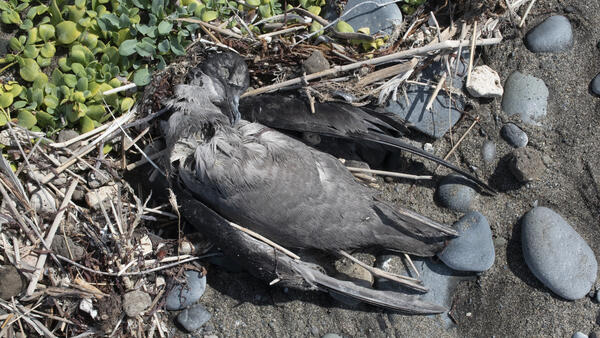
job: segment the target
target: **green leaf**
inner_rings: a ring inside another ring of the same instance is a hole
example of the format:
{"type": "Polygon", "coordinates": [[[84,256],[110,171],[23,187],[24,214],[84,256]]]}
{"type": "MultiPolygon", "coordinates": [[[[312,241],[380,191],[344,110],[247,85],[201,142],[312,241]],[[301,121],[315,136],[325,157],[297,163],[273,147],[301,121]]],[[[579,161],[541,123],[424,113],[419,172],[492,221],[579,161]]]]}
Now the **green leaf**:
{"type": "Polygon", "coordinates": [[[246,4],[247,4],[252,7],[258,7],[261,3],[261,1],[259,0],[246,0],[246,4]]]}
{"type": "Polygon", "coordinates": [[[209,10],[202,12],[201,20],[205,22],[209,22],[214,20],[217,19],[218,15],[218,12],[210,10],[209,10]]]}
{"type": "Polygon", "coordinates": [[[167,21],[161,21],[159,25],[158,26],[158,32],[160,35],[164,35],[169,34],[173,27],[173,25],[171,22],[167,21]]]}
{"type": "Polygon", "coordinates": [[[177,38],[172,36],[170,36],[171,51],[176,55],[179,56],[181,56],[185,55],[185,50],[181,45],[177,38]]]}
{"type": "Polygon", "coordinates": [[[46,58],[41,55],[38,55],[37,59],[36,57],[36,61],[41,68],[44,68],[50,66],[52,61],[52,58],[46,58]]]}
{"type": "MultiPolygon", "coordinates": [[[[43,89],[48,82],[48,76],[44,73],[40,71],[34,79],[32,87],[36,89],[43,89]]],[[[41,99],[40,102],[41,104],[41,99]]]]}
{"type": "Polygon", "coordinates": [[[50,127],[55,128],[56,124],[53,116],[50,114],[46,112],[42,111],[37,111],[36,115],[37,123],[41,128],[46,128],[50,127]]]}
{"type": "Polygon", "coordinates": [[[349,33],[353,33],[354,31],[353,27],[347,23],[343,21],[338,21],[337,25],[336,26],[336,31],[341,32],[349,33]]]}
{"type": "Polygon", "coordinates": [[[29,82],[33,82],[41,71],[39,66],[36,61],[30,58],[21,58],[19,61],[20,70],[19,73],[24,80],[29,82]]]}
{"type": "Polygon", "coordinates": [[[138,54],[139,55],[143,57],[149,57],[155,54],[155,46],[145,41],[143,41],[137,43],[135,49],[138,54]]]}
{"type": "Polygon", "coordinates": [[[87,75],[86,71],[83,65],[79,63],[72,63],[71,66],[72,70],[74,74],[80,77],[86,77],[87,75]]]}
{"type": "Polygon", "coordinates": [[[46,106],[46,107],[51,108],[53,109],[57,107],[59,103],[59,101],[57,97],[52,95],[48,95],[44,97],[43,102],[46,106]]]}
{"type": "Polygon", "coordinates": [[[22,30],[26,31],[32,28],[33,27],[33,23],[31,19],[27,19],[18,27],[22,30]]]}
{"type": "Polygon", "coordinates": [[[87,78],[82,78],[84,77],[80,78],[79,78],[77,82],[76,89],[83,92],[88,90],[88,82],[87,78]]]}
{"type": "Polygon", "coordinates": [[[86,116],[84,116],[79,119],[80,129],[81,134],[83,134],[93,130],[94,129],[94,125],[93,120],[86,116]]]}
{"type": "Polygon", "coordinates": [[[53,46],[55,45],[50,42],[46,42],[42,48],[40,49],[40,53],[43,57],[48,58],[50,58],[54,56],[56,52],[56,48],[53,46]]]}
{"type": "Polygon", "coordinates": [[[77,83],[77,79],[75,75],[71,74],[64,74],[63,79],[64,82],[68,87],[73,88],[75,87],[77,83]]]}
{"type": "Polygon", "coordinates": [[[66,72],[67,72],[71,70],[71,66],[70,66],[68,61],[66,57],[62,57],[58,59],[58,65],[61,71],[66,72]]]}
{"type": "Polygon", "coordinates": [[[164,7],[164,0],[152,0],[152,3],[151,10],[154,15],[159,16],[161,13],[164,7]]]}
{"type": "Polygon", "coordinates": [[[170,47],[170,45],[169,40],[165,39],[166,40],[162,40],[158,45],[158,48],[159,52],[163,53],[167,53],[169,51],[170,47]]]}
{"type": "Polygon", "coordinates": [[[134,74],[133,80],[138,87],[141,87],[146,85],[150,83],[151,79],[151,75],[148,69],[149,68],[139,68],[134,74]]]}
{"type": "MultiPolygon", "coordinates": [[[[13,103],[13,108],[18,109],[25,107],[27,105],[27,101],[24,101],[20,100],[22,101],[17,101],[13,103]]],[[[2,115],[1,112],[0,115],[2,115]]]]}
{"type": "Polygon", "coordinates": [[[73,43],[80,35],[82,33],[78,31],[75,23],[71,21],[63,21],[56,26],[56,30],[57,40],[59,43],[67,45],[73,43]]]}
{"type": "Polygon", "coordinates": [[[10,106],[13,102],[13,100],[14,98],[12,94],[8,92],[5,92],[0,94],[0,107],[2,108],[6,108],[10,106]]]}
{"type": "Polygon", "coordinates": [[[7,90],[15,97],[19,96],[22,91],[23,91],[23,87],[18,84],[15,83],[10,85],[11,86],[10,88],[6,87],[7,90]]]}
{"type": "Polygon", "coordinates": [[[133,106],[135,102],[131,97],[127,97],[122,100],[120,105],[121,111],[122,112],[128,112],[133,106]]]}
{"type": "Polygon", "coordinates": [[[22,51],[23,49],[24,48],[22,43],[16,37],[12,37],[9,41],[9,45],[12,50],[18,52],[22,51]]]}
{"type": "Polygon", "coordinates": [[[94,120],[98,121],[104,116],[105,112],[105,110],[104,105],[101,105],[97,104],[99,105],[94,105],[88,106],[88,110],[86,114],[86,116],[87,116],[94,120]]]}
{"type": "Polygon", "coordinates": [[[38,29],[39,28],[35,27],[29,30],[28,31],[28,35],[26,44],[33,44],[38,42],[39,40],[38,33],[38,29]]]}
{"type": "Polygon", "coordinates": [[[36,58],[39,53],[39,50],[33,45],[26,45],[23,51],[23,55],[27,58],[36,58]]]}
{"type": "Polygon", "coordinates": [[[36,118],[31,112],[27,110],[21,109],[19,112],[17,117],[18,121],[18,125],[19,125],[25,128],[29,129],[34,126],[37,122],[36,118]]]}
{"type": "Polygon", "coordinates": [[[136,51],[136,46],[138,42],[136,39],[129,39],[131,40],[126,40],[119,46],[119,50],[118,51],[120,55],[125,56],[129,56],[135,53],[136,51]]]}
{"type": "Polygon", "coordinates": [[[321,7],[317,6],[310,6],[308,9],[309,12],[313,14],[318,16],[319,15],[321,11],[321,7]]]}

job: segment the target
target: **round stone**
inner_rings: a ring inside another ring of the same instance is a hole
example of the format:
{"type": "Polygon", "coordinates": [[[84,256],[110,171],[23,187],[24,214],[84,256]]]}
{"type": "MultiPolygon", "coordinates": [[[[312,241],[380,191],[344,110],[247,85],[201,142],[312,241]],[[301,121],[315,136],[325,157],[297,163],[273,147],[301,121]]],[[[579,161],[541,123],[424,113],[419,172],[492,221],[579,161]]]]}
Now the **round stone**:
{"type": "Polygon", "coordinates": [[[597,96],[600,96],[600,72],[599,74],[595,76],[590,85],[590,88],[591,92],[597,96]]]}
{"type": "Polygon", "coordinates": [[[575,300],[585,297],[590,291],[596,280],[598,266],[594,253],[582,237],[557,213],[547,207],[536,207],[526,213],[522,220],[522,248],[525,261],[532,272],[543,284],[559,296],[569,300],[575,300]]]}
{"type": "Polygon", "coordinates": [[[543,80],[532,76],[521,73],[517,71],[512,73],[505,82],[504,93],[502,100],[502,110],[509,115],[519,115],[524,123],[537,125],[546,115],[547,111],[547,103],[549,92],[543,80]]]}
{"type": "Polygon", "coordinates": [[[489,140],[483,143],[481,150],[481,154],[483,161],[489,164],[490,163],[495,159],[496,153],[496,146],[494,142],[489,140]]]}
{"type": "Polygon", "coordinates": [[[197,304],[181,312],[177,317],[177,321],[183,328],[189,332],[193,332],[197,330],[210,320],[211,316],[210,312],[208,312],[206,308],[200,304],[197,304]]]}
{"type": "Polygon", "coordinates": [[[475,191],[471,186],[471,182],[465,178],[459,175],[451,174],[453,175],[446,176],[440,183],[437,190],[437,196],[440,202],[443,206],[455,211],[464,212],[471,210],[475,195],[475,191]]]}
{"type": "Polygon", "coordinates": [[[566,50],[573,46],[573,34],[570,22],[566,17],[558,15],[548,18],[528,32],[525,38],[525,44],[530,51],[537,53],[554,53],[566,50]]]}
{"type": "Polygon", "coordinates": [[[152,302],[151,298],[148,294],[144,292],[139,290],[135,290],[127,293],[123,296],[123,309],[128,317],[135,317],[142,312],[148,309],[152,302]]]}
{"type": "Polygon", "coordinates": [[[455,270],[481,272],[488,270],[493,265],[495,258],[495,252],[492,234],[487,218],[479,212],[474,211],[467,214],[454,224],[454,228],[459,232],[459,237],[452,239],[448,245],[438,256],[447,266],[455,270]]]}
{"type": "Polygon", "coordinates": [[[572,338],[588,338],[588,335],[585,334],[581,332],[577,332],[572,335],[572,338]]]}
{"type": "Polygon", "coordinates": [[[11,297],[15,297],[20,294],[23,287],[23,282],[20,275],[18,271],[14,266],[10,265],[0,265],[0,298],[4,300],[10,301],[11,297]]]}
{"type": "Polygon", "coordinates": [[[206,288],[206,277],[199,272],[189,270],[185,272],[185,283],[177,285],[170,291],[167,297],[166,304],[167,310],[180,310],[189,306],[198,301],[203,294],[206,288]]]}
{"type": "Polygon", "coordinates": [[[528,142],[528,137],[526,133],[516,125],[512,123],[507,123],[502,127],[501,132],[501,136],[512,146],[516,148],[521,148],[526,146],[528,142]]]}

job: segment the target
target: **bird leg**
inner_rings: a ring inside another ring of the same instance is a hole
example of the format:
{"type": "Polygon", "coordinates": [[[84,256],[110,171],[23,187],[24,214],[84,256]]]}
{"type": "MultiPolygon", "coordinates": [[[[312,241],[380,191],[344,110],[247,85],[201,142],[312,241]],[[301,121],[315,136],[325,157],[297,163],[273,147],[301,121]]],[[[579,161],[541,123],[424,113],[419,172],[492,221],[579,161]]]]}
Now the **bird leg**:
{"type": "Polygon", "coordinates": [[[383,270],[366,264],[343,250],[338,250],[338,253],[345,257],[349,259],[353,262],[364,268],[368,271],[374,276],[397,282],[410,288],[423,292],[429,292],[428,288],[422,285],[422,281],[414,278],[397,274],[387,272],[383,270]]]}

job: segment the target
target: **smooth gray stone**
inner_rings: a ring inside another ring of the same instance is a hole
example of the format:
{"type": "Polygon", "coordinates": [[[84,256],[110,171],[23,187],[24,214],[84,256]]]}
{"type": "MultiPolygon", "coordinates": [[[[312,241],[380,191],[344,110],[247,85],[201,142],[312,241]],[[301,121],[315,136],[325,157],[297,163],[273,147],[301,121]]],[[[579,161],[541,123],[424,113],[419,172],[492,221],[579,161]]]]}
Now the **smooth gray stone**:
{"type": "Polygon", "coordinates": [[[467,214],[454,224],[454,228],[458,231],[460,236],[451,240],[448,245],[438,256],[444,263],[454,270],[465,271],[482,272],[487,270],[493,265],[495,258],[495,253],[491,230],[487,218],[478,212],[474,211],[467,214]]]}
{"type": "Polygon", "coordinates": [[[455,211],[464,212],[470,211],[476,194],[475,190],[469,185],[470,181],[459,175],[451,174],[442,179],[437,189],[437,196],[440,203],[445,207],[455,211]]]}
{"type": "Polygon", "coordinates": [[[490,163],[495,159],[496,155],[496,144],[492,141],[489,140],[484,142],[482,146],[481,153],[483,161],[489,164],[490,163]]]}
{"type": "Polygon", "coordinates": [[[598,266],[594,253],[582,237],[558,214],[549,208],[537,207],[526,213],[522,220],[522,248],[525,261],[532,272],[543,284],[559,296],[569,300],[575,300],[585,297],[591,289],[596,280],[598,266]]]}
{"type": "Polygon", "coordinates": [[[182,311],[177,317],[178,322],[183,328],[189,332],[193,332],[197,330],[205,324],[211,318],[211,314],[207,311],[205,307],[200,304],[195,305],[182,311]]]}
{"type": "Polygon", "coordinates": [[[597,96],[600,96],[600,72],[599,74],[595,76],[590,85],[590,88],[592,92],[593,93],[597,96]]]}
{"type": "Polygon", "coordinates": [[[323,334],[322,338],[343,338],[340,335],[332,333],[328,333],[324,335],[323,334]]]}
{"type": "Polygon", "coordinates": [[[150,306],[152,302],[150,295],[140,290],[136,290],[127,293],[123,295],[123,302],[122,307],[127,316],[131,318],[135,317],[142,312],[147,310],[150,306]]]}
{"type": "Polygon", "coordinates": [[[390,35],[393,33],[394,25],[398,25],[402,24],[403,18],[399,6],[393,3],[383,7],[377,7],[376,3],[380,4],[389,3],[389,0],[373,0],[368,3],[361,5],[354,9],[351,8],[365,2],[362,0],[349,0],[345,6],[341,19],[351,25],[355,31],[364,27],[369,27],[370,31],[372,35],[382,31],[386,34],[390,35]]]}
{"type": "Polygon", "coordinates": [[[188,270],[185,274],[186,283],[177,285],[170,291],[167,297],[166,304],[167,310],[180,310],[189,306],[199,300],[205,291],[206,287],[206,277],[201,275],[200,272],[188,270]]]}
{"type": "Polygon", "coordinates": [[[545,117],[547,112],[547,102],[549,93],[544,81],[538,78],[515,71],[509,77],[506,81],[504,88],[504,93],[502,101],[502,110],[509,115],[519,114],[524,123],[538,125],[541,119],[545,117]]]}
{"type": "Polygon", "coordinates": [[[558,15],[549,17],[528,32],[525,37],[525,44],[530,51],[537,53],[557,53],[568,49],[573,46],[573,34],[570,22],[566,17],[558,15]]]}
{"type": "Polygon", "coordinates": [[[588,338],[588,335],[585,334],[581,332],[577,332],[572,335],[572,338],[588,338]]]}
{"type": "Polygon", "coordinates": [[[11,297],[15,297],[20,294],[24,286],[23,281],[19,272],[13,265],[0,265],[0,299],[10,301],[11,297]]]}
{"type": "Polygon", "coordinates": [[[507,143],[516,148],[520,148],[525,147],[528,143],[528,137],[526,133],[516,125],[512,123],[507,123],[502,127],[501,131],[501,135],[507,143]]]}

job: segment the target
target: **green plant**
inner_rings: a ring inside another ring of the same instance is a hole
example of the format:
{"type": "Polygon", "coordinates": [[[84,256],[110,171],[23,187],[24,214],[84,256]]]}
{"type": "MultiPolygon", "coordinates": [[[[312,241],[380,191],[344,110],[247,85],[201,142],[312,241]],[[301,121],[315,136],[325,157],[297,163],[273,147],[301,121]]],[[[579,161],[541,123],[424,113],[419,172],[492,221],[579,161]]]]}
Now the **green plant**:
{"type": "Polygon", "coordinates": [[[405,4],[401,5],[400,7],[403,13],[410,15],[414,13],[418,7],[425,3],[428,0],[404,0],[405,4]]]}

